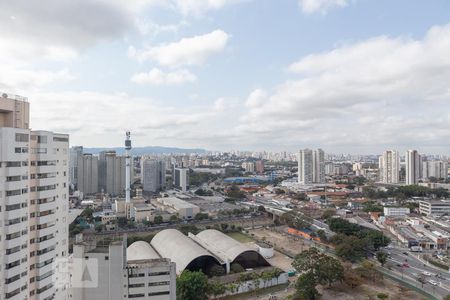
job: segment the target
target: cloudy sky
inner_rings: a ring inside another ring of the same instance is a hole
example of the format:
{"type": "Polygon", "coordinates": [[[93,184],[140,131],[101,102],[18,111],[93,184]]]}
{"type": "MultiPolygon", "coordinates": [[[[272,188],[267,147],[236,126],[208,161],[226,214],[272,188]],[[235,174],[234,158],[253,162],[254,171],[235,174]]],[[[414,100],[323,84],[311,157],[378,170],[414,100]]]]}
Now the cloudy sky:
{"type": "Polygon", "coordinates": [[[28,97],[32,107],[32,127],[71,134],[71,145],[98,146],[121,146],[125,130],[131,130],[135,146],[153,145],[185,147],[200,147],[212,150],[295,150],[302,147],[321,147],[330,152],[361,153],[376,153],[388,148],[403,150],[414,147],[425,153],[450,154],[450,0],[132,0],[17,0],[0,2],[0,90],[28,97]]]}

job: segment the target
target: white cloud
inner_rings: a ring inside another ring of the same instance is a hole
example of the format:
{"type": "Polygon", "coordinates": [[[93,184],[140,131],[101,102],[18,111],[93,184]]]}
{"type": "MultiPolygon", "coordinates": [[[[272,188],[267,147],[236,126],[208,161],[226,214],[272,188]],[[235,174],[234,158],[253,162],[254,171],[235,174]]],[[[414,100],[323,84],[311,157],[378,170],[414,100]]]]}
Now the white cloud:
{"type": "Polygon", "coordinates": [[[154,47],[148,46],[141,50],[137,50],[133,47],[129,47],[129,56],[142,62],[148,60],[155,61],[160,65],[174,67],[186,65],[188,66],[202,64],[210,56],[216,53],[223,51],[230,37],[230,35],[221,30],[216,30],[206,34],[182,39],[179,41],[168,44],[164,44],[154,47]]]}
{"type": "Polygon", "coordinates": [[[140,84],[163,85],[179,85],[185,83],[192,82],[196,82],[197,78],[194,74],[189,71],[185,69],[177,70],[170,72],[165,73],[158,68],[154,68],[147,73],[139,73],[132,76],[131,81],[140,84]]]}
{"type": "Polygon", "coordinates": [[[308,14],[317,13],[315,12],[325,13],[329,10],[336,7],[344,7],[348,5],[351,1],[352,0],[299,0],[299,4],[301,8],[304,13],[308,14]]]}
{"type": "Polygon", "coordinates": [[[443,130],[450,125],[450,95],[448,85],[450,77],[450,25],[432,27],[422,39],[418,40],[406,37],[393,38],[384,36],[374,38],[340,47],[327,52],[307,56],[289,66],[289,70],[301,77],[289,80],[276,87],[271,93],[267,95],[260,91],[253,91],[246,103],[249,109],[242,118],[240,127],[243,131],[263,133],[273,137],[275,141],[279,140],[308,143],[324,145],[345,145],[349,147],[381,145],[402,145],[415,146],[435,144],[449,144],[450,132],[443,130]]]}
{"type": "Polygon", "coordinates": [[[268,96],[266,91],[259,89],[255,89],[255,90],[251,92],[245,103],[246,107],[251,108],[255,108],[263,104],[263,102],[267,99],[267,95],[268,96]]]}
{"type": "Polygon", "coordinates": [[[205,14],[206,12],[211,11],[218,10],[223,8],[227,5],[235,4],[237,3],[247,1],[245,0],[175,0],[175,5],[178,10],[182,15],[186,16],[190,15],[195,16],[200,16],[205,14]]]}

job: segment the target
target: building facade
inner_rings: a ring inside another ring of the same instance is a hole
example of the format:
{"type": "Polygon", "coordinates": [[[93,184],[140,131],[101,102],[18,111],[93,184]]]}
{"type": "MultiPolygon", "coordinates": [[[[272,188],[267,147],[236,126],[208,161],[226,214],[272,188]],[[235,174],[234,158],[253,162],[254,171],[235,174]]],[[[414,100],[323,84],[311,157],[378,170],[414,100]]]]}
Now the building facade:
{"type": "Polygon", "coordinates": [[[379,165],[380,181],[384,183],[393,184],[398,184],[400,181],[400,159],[398,151],[392,150],[388,150],[383,153],[383,155],[379,157],[379,165]]]}
{"type": "Polygon", "coordinates": [[[173,173],[173,184],[175,188],[181,190],[182,192],[186,192],[189,186],[188,179],[188,173],[189,169],[185,168],[174,168],[173,173]]]}
{"type": "MultiPolygon", "coordinates": [[[[126,157],[117,155],[115,151],[101,151],[99,157],[98,167],[99,185],[99,190],[112,195],[119,195],[124,193],[126,185],[125,181],[126,179],[126,175],[125,171],[126,167],[126,157]]],[[[131,172],[130,181],[133,177],[133,169],[132,167],[131,172]]]]}
{"type": "Polygon", "coordinates": [[[419,212],[428,216],[432,215],[435,216],[440,216],[446,214],[450,214],[450,200],[446,199],[447,200],[420,200],[419,203],[419,212]]]}
{"type": "Polygon", "coordinates": [[[301,184],[325,183],[325,152],[321,149],[314,150],[308,149],[303,149],[299,151],[298,158],[298,182],[301,184]]]}
{"type": "Polygon", "coordinates": [[[408,150],[406,153],[405,158],[406,176],[405,181],[406,185],[412,185],[417,184],[420,178],[422,178],[422,164],[421,157],[417,151],[418,150],[408,150]]]}
{"type": "Polygon", "coordinates": [[[149,192],[156,193],[165,189],[166,185],[166,169],[165,162],[161,160],[157,160],[143,157],[141,159],[141,182],[144,192],[149,192]]]}
{"type": "Polygon", "coordinates": [[[439,179],[447,179],[448,177],[448,162],[446,161],[441,160],[437,160],[435,161],[425,161],[422,163],[423,171],[423,176],[421,176],[425,179],[434,178],[432,177],[439,179]]]}
{"type": "Polygon", "coordinates": [[[176,271],[175,264],[166,258],[162,258],[148,243],[141,241],[135,242],[126,249],[126,240],[122,241],[115,241],[108,245],[96,246],[80,243],[74,245],[73,263],[85,264],[85,268],[75,267],[71,280],[71,299],[78,300],[104,299],[115,300],[130,299],[134,298],[146,300],[176,300],[176,271]],[[93,271],[87,281],[84,273],[86,269],[93,271]]]}
{"type": "Polygon", "coordinates": [[[29,126],[29,104],[26,98],[3,94],[0,100],[0,248],[0,260],[0,299],[68,299],[68,286],[60,276],[60,285],[56,286],[54,281],[55,271],[54,266],[58,259],[65,259],[68,255],[68,197],[69,159],[68,154],[69,136],[45,131],[30,131],[29,126]]]}
{"type": "Polygon", "coordinates": [[[98,157],[87,153],[85,154],[78,155],[77,160],[76,168],[77,172],[77,182],[76,189],[86,195],[90,194],[94,194],[99,192],[98,176],[98,157]]]}

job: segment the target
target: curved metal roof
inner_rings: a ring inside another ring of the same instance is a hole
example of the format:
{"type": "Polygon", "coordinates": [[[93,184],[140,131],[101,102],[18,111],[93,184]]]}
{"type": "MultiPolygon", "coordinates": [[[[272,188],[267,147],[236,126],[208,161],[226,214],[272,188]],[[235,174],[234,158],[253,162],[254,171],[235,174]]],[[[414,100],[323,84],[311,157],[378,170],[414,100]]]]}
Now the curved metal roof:
{"type": "Polygon", "coordinates": [[[204,256],[208,256],[214,258],[217,262],[217,259],[207,251],[191,239],[179,231],[174,229],[167,229],[161,231],[154,236],[151,242],[151,246],[164,258],[169,258],[176,263],[176,269],[178,275],[195,259],[204,256]]]}
{"type": "Polygon", "coordinates": [[[159,259],[160,257],[158,254],[147,242],[143,241],[136,241],[128,247],[126,252],[127,256],[127,260],[128,262],[133,261],[144,260],[155,259],[159,259]]]}
{"type": "Polygon", "coordinates": [[[253,249],[241,243],[221,232],[217,230],[212,229],[208,229],[200,232],[196,236],[199,242],[207,249],[211,252],[218,256],[224,261],[228,260],[229,262],[233,262],[237,257],[245,252],[251,251],[258,252],[253,249]]]}

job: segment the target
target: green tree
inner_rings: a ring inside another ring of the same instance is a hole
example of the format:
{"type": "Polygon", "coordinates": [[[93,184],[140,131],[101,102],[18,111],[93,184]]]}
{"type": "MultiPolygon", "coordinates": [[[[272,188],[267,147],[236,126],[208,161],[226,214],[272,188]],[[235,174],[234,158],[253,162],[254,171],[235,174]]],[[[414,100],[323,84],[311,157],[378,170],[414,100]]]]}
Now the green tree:
{"type": "Polygon", "coordinates": [[[232,273],[240,273],[245,271],[245,269],[238,263],[232,263],[230,267],[231,274],[232,273]]]}
{"type": "Polygon", "coordinates": [[[318,283],[331,285],[333,282],[340,281],[344,278],[344,269],[340,262],[336,259],[330,256],[326,255],[322,253],[316,248],[313,247],[305,251],[304,251],[296,256],[292,264],[295,269],[300,273],[305,272],[309,272],[314,275],[315,281],[318,283]]]}
{"type": "Polygon", "coordinates": [[[387,294],[382,293],[378,293],[377,296],[377,298],[382,300],[387,299],[389,298],[387,294]]]}
{"type": "Polygon", "coordinates": [[[177,300],[187,300],[185,299],[194,300],[206,300],[208,297],[208,293],[209,289],[208,280],[207,276],[201,272],[192,272],[188,270],[184,270],[181,274],[176,281],[177,296],[177,300]]]}
{"type": "Polygon", "coordinates": [[[178,217],[175,215],[171,215],[170,220],[170,222],[174,223],[178,221],[178,217]]]}
{"type": "Polygon", "coordinates": [[[382,251],[378,251],[376,254],[376,257],[378,261],[379,261],[382,266],[384,266],[385,262],[387,261],[387,257],[388,257],[387,253],[386,253],[382,251]]]}
{"type": "Polygon", "coordinates": [[[155,224],[159,224],[163,223],[163,217],[160,215],[158,215],[154,217],[154,222],[155,224]]]}
{"type": "Polygon", "coordinates": [[[311,300],[315,300],[319,295],[319,293],[316,288],[317,282],[316,282],[314,274],[311,272],[307,272],[307,273],[300,275],[296,283],[296,295],[295,295],[297,299],[311,300]]]}
{"type": "Polygon", "coordinates": [[[227,290],[225,285],[217,281],[212,281],[214,282],[210,282],[208,288],[208,294],[213,295],[214,298],[217,298],[217,296],[224,294],[226,291],[227,290]]]}
{"type": "Polygon", "coordinates": [[[329,209],[325,210],[322,214],[321,218],[325,220],[329,219],[330,218],[336,214],[336,211],[333,209],[329,209]]]}
{"type": "Polygon", "coordinates": [[[212,276],[222,276],[226,273],[223,267],[218,265],[213,265],[209,271],[209,274],[212,276]]]}

